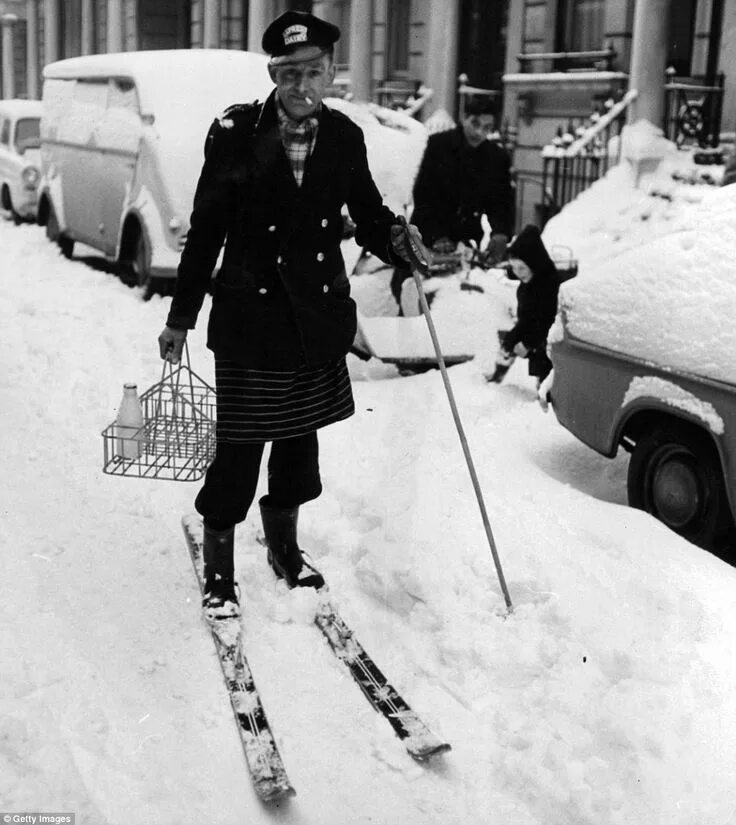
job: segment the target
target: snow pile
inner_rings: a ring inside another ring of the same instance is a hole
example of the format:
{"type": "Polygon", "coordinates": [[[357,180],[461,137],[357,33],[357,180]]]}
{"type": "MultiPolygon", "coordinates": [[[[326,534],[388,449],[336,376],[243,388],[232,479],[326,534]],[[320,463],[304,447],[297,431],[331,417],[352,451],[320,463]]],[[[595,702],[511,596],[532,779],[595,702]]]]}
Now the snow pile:
{"type": "Polygon", "coordinates": [[[423,155],[427,137],[427,130],[421,122],[399,112],[368,103],[357,103],[338,98],[329,98],[324,101],[328,106],[344,113],[360,126],[364,134],[371,171],[377,186],[388,206],[396,213],[404,214],[411,201],[413,184],[423,155]]]}

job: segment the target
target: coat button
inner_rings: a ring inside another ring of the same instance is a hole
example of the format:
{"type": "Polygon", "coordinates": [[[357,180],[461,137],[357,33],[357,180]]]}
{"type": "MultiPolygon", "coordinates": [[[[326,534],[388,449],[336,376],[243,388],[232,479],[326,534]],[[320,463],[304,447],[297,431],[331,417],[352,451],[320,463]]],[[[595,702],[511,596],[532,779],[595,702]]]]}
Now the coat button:
{"type": "Polygon", "coordinates": [[[321,222],[321,226],[324,228],[327,227],[328,223],[328,220],[325,218],[323,218],[321,222]]]}
{"type": "Polygon", "coordinates": [[[316,257],[317,257],[317,260],[321,262],[324,260],[324,253],[320,252],[319,252],[316,257]]]}
{"type": "Polygon", "coordinates": [[[328,285],[324,285],[323,288],[323,293],[328,293],[329,289],[329,287],[328,285]]]}
{"type": "Polygon", "coordinates": [[[276,228],[276,226],[275,225],[271,225],[268,227],[268,231],[271,232],[275,232],[276,228]]]}
{"type": "Polygon", "coordinates": [[[263,295],[267,294],[267,288],[263,287],[262,287],[258,289],[259,293],[263,295]]]}

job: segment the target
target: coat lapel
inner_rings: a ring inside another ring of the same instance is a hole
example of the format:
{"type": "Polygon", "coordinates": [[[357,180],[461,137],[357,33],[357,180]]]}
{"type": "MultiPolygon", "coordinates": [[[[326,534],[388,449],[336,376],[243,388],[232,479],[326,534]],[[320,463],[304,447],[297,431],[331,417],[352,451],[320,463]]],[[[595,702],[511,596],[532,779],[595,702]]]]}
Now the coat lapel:
{"type": "Polygon", "coordinates": [[[258,166],[259,178],[268,182],[268,186],[280,189],[291,195],[299,191],[282,144],[279,131],[275,105],[275,92],[273,92],[265,102],[259,119],[256,125],[254,147],[254,156],[258,166]]]}
{"type": "Polygon", "coordinates": [[[314,148],[305,165],[305,170],[301,188],[302,196],[307,197],[322,189],[332,181],[335,167],[335,162],[340,148],[332,116],[329,110],[323,106],[317,137],[314,148]]]}

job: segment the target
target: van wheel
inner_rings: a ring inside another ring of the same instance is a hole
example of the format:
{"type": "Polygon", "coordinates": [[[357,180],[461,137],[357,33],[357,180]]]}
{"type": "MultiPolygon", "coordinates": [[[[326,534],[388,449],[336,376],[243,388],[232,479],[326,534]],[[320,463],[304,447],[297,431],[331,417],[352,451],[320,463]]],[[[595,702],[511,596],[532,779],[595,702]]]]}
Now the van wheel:
{"type": "Polygon", "coordinates": [[[633,450],[629,466],[627,483],[629,504],[654,516],[683,537],[705,549],[714,549],[719,539],[732,525],[732,521],[718,455],[714,445],[706,435],[690,427],[670,424],[661,426],[639,438],[633,450]]]}
{"type": "Polygon", "coordinates": [[[13,206],[12,199],[9,188],[6,183],[4,184],[0,196],[0,205],[9,215],[16,225],[22,223],[22,216],[16,212],[13,206]]]}
{"type": "Polygon", "coordinates": [[[130,286],[142,287],[144,291],[144,299],[148,300],[154,292],[154,280],[151,275],[148,249],[142,229],[136,226],[125,241],[121,258],[121,278],[130,286]]]}
{"type": "Polygon", "coordinates": [[[73,253],[74,245],[74,240],[61,233],[57,217],[53,205],[49,202],[46,224],[46,235],[49,240],[58,245],[63,255],[67,258],[71,258],[73,253]]]}

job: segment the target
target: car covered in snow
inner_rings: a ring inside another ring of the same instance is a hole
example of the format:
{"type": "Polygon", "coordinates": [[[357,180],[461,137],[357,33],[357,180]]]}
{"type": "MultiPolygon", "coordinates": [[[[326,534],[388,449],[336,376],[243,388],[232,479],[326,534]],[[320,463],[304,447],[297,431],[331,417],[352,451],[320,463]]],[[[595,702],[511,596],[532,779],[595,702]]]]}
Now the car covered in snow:
{"type": "Polygon", "coordinates": [[[733,263],[736,248],[736,187],[727,187],[706,198],[683,228],[624,252],[562,286],[558,318],[550,337],[553,374],[549,397],[558,420],[580,440],[604,456],[615,457],[620,446],[631,453],[627,481],[629,504],[648,512],[693,543],[715,550],[732,541],[736,508],[736,286],[733,263]]]}
{"type": "Polygon", "coordinates": [[[40,143],[39,133],[42,107],[41,101],[13,99],[0,101],[0,205],[6,214],[18,222],[24,219],[35,219],[36,213],[40,157],[39,151],[40,143]]]}
{"type": "MultiPolygon", "coordinates": [[[[68,257],[77,241],[90,246],[122,264],[121,270],[132,283],[147,287],[156,279],[174,278],[186,238],[195,189],[202,165],[205,134],[212,120],[230,104],[265,99],[273,89],[265,55],[240,51],[195,49],[147,51],[74,57],[47,65],[44,69],[43,99],[44,115],[41,123],[42,171],[37,220],[68,257]]],[[[423,125],[407,116],[345,101],[329,101],[365,128],[370,161],[379,187],[393,205],[406,203],[426,137],[423,125]]]]}

